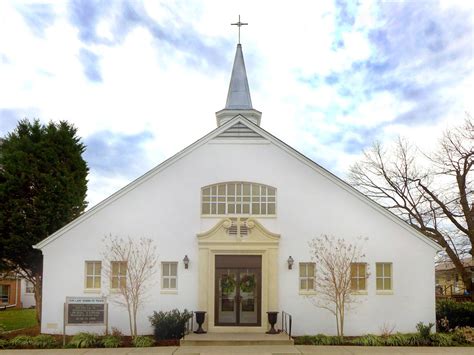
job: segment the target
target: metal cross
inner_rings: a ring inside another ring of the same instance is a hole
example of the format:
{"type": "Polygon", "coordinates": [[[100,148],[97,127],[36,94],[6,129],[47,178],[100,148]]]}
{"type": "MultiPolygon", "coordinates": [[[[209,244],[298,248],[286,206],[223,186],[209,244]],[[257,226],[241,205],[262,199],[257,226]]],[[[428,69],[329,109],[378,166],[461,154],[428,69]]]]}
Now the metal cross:
{"type": "Polygon", "coordinates": [[[238,44],[240,44],[240,27],[246,25],[248,25],[248,23],[242,23],[240,20],[240,14],[239,16],[239,21],[235,23],[231,23],[231,25],[235,25],[238,26],[238,44]]]}

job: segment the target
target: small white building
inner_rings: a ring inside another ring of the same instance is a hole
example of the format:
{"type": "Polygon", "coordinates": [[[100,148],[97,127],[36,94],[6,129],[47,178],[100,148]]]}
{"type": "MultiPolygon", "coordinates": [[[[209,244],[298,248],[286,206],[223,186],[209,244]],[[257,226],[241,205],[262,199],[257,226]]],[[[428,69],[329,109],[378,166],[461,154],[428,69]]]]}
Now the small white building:
{"type": "MultiPolygon", "coordinates": [[[[151,237],[158,248],[160,264],[158,276],[146,303],[140,311],[139,333],[152,333],[148,317],[155,310],[185,309],[206,311],[205,328],[211,332],[264,332],[268,330],[267,311],[285,311],[293,316],[293,334],[336,334],[336,323],[333,315],[326,310],[317,308],[308,300],[308,295],[318,297],[314,276],[319,266],[311,261],[308,243],[313,238],[325,234],[343,238],[350,243],[360,236],[368,238],[365,249],[365,263],[360,272],[371,271],[366,284],[355,292],[362,302],[346,314],[345,335],[380,333],[382,327],[388,325],[401,332],[412,332],[419,321],[435,322],[435,290],[434,257],[439,248],[436,244],[337,177],[260,127],[262,113],[252,107],[241,45],[238,44],[225,108],[216,113],[217,128],[94,207],[60,230],[35,246],[44,254],[42,333],[62,333],[63,305],[67,296],[109,295],[109,283],[104,280],[102,253],[104,235],[151,237]],[[252,290],[238,286],[250,278],[254,281],[252,290]],[[185,268],[183,260],[186,255],[190,259],[189,268],[185,268]],[[294,267],[290,269],[287,262],[290,256],[294,259],[294,267]]],[[[109,325],[129,333],[127,311],[112,303],[109,307],[109,325]]],[[[102,332],[104,327],[74,327],[67,328],[68,334],[83,330],[102,332]]]]}

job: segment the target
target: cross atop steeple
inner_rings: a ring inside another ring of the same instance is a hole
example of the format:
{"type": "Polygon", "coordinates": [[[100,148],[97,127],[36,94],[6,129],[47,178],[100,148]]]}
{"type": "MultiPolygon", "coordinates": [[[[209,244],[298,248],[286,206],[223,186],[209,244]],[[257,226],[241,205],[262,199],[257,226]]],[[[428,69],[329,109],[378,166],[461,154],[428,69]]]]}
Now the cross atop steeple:
{"type": "Polygon", "coordinates": [[[230,24],[233,25],[239,26],[238,27],[238,44],[240,44],[240,27],[246,25],[248,25],[248,23],[242,23],[240,20],[240,16],[239,14],[239,18],[238,22],[230,24]]]}

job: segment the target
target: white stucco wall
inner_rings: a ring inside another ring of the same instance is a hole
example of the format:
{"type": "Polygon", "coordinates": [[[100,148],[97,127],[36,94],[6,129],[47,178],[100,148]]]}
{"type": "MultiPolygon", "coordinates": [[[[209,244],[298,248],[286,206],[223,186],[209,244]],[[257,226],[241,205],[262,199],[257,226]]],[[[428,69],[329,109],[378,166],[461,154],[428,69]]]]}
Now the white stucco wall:
{"type": "MultiPolygon", "coordinates": [[[[310,261],[307,241],[324,233],[351,240],[357,236],[369,237],[365,250],[371,273],[368,283],[368,296],[360,296],[361,302],[357,309],[347,314],[346,334],[379,333],[383,323],[395,326],[395,331],[413,331],[417,322],[431,322],[435,321],[434,298],[434,249],[429,245],[375,209],[370,204],[348,192],[309,166],[273,144],[224,144],[211,141],[188,154],[124,195],[110,202],[107,206],[89,214],[83,221],[43,248],[44,259],[43,310],[42,333],[58,333],[62,332],[63,306],[66,296],[85,296],[84,289],[84,261],[101,259],[102,239],[106,234],[137,237],[151,237],[156,241],[160,261],[178,261],[178,294],[161,294],[159,273],[146,304],[140,312],[139,329],[140,333],[152,333],[148,318],[154,310],[167,310],[175,308],[197,310],[198,255],[196,234],[214,226],[221,218],[200,218],[200,192],[202,186],[224,181],[247,181],[267,184],[277,188],[277,218],[257,218],[268,230],[281,235],[279,254],[279,295],[280,309],[293,314],[293,333],[297,335],[323,333],[332,334],[336,332],[334,317],[327,311],[315,308],[298,290],[298,262],[310,261]],[[375,262],[393,262],[393,295],[375,295],[375,262]],[[288,270],[286,260],[290,254],[295,260],[295,268],[288,270]],[[189,269],[185,271],[182,260],[186,253],[191,261],[189,269]]],[[[126,312],[111,303],[109,324],[128,333],[128,320],[126,312]]],[[[68,333],[84,330],[101,332],[103,327],[68,327],[68,333]]]]}

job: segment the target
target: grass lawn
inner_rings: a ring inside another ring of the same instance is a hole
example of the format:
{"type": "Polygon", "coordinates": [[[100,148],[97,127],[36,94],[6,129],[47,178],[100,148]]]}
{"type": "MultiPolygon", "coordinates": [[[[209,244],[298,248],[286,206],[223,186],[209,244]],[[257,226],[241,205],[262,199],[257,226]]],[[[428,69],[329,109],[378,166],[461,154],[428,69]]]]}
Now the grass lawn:
{"type": "Polygon", "coordinates": [[[0,311],[0,325],[2,325],[5,331],[13,330],[33,327],[37,325],[36,318],[36,313],[35,309],[17,309],[11,310],[0,311]]]}

